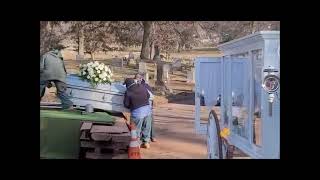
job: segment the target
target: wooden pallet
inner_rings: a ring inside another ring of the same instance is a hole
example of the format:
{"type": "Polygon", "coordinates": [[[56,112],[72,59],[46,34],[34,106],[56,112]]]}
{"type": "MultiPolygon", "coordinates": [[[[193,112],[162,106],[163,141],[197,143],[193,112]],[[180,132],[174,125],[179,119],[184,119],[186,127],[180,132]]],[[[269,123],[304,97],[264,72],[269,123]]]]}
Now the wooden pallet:
{"type": "Polygon", "coordinates": [[[81,157],[88,159],[123,159],[127,158],[127,152],[131,137],[128,127],[125,121],[125,119],[121,118],[117,118],[115,124],[112,126],[105,124],[89,122],[83,122],[80,129],[81,133],[80,139],[81,157]]]}
{"type": "Polygon", "coordinates": [[[109,154],[99,154],[92,152],[87,152],[86,157],[88,159],[128,159],[128,154],[119,154],[115,155],[109,154]]]}

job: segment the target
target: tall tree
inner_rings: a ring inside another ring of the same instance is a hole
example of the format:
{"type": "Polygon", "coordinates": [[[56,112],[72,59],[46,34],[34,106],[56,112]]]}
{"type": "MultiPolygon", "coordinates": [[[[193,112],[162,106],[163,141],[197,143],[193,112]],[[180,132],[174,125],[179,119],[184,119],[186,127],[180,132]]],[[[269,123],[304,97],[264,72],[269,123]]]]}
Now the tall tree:
{"type": "Polygon", "coordinates": [[[95,21],[87,27],[85,31],[84,44],[85,52],[89,53],[91,55],[91,59],[94,60],[94,54],[99,51],[103,51],[105,52],[111,50],[112,50],[111,44],[115,44],[115,38],[114,34],[112,34],[110,30],[110,26],[109,22],[103,21],[95,21]]]}
{"type": "Polygon", "coordinates": [[[71,38],[76,40],[78,47],[78,55],[82,56],[82,57],[84,56],[85,48],[84,46],[85,42],[85,36],[88,31],[90,28],[93,22],[83,21],[70,21],[71,26],[70,27],[68,33],[71,38]]]}
{"type": "Polygon", "coordinates": [[[144,29],[143,34],[143,39],[141,51],[140,58],[143,59],[149,59],[150,52],[151,38],[152,27],[153,22],[151,21],[144,21],[143,24],[144,29]]]}
{"type": "Polygon", "coordinates": [[[48,51],[52,48],[54,47],[64,39],[63,33],[61,27],[61,22],[57,21],[40,21],[40,55],[41,55],[48,51]]]}
{"type": "Polygon", "coordinates": [[[258,31],[267,30],[280,30],[280,22],[278,21],[202,21],[198,23],[203,30],[207,32],[207,33],[210,37],[219,38],[219,43],[222,43],[230,41],[234,39],[242,37],[246,35],[254,33],[258,31]],[[214,35],[219,35],[217,36],[214,35]]]}

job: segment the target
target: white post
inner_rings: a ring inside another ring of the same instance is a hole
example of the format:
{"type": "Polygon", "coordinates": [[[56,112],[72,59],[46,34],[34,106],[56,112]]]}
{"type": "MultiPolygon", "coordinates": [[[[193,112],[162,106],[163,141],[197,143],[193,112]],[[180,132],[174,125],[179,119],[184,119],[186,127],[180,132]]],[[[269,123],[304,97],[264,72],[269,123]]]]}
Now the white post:
{"type": "Polygon", "coordinates": [[[139,71],[138,69],[139,73],[146,73],[147,71],[147,64],[144,62],[139,62],[139,71]]]}
{"type": "Polygon", "coordinates": [[[155,62],[154,67],[154,79],[156,82],[157,78],[157,64],[155,62]]]}
{"type": "Polygon", "coordinates": [[[169,64],[164,64],[163,67],[163,77],[162,77],[164,82],[167,82],[168,84],[169,80],[169,72],[170,68],[169,64]]]}
{"type": "Polygon", "coordinates": [[[194,68],[191,68],[191,71],[188,71],[187,74],[187,83],[194,83],[195,81],[195,73],[194,68]]]}

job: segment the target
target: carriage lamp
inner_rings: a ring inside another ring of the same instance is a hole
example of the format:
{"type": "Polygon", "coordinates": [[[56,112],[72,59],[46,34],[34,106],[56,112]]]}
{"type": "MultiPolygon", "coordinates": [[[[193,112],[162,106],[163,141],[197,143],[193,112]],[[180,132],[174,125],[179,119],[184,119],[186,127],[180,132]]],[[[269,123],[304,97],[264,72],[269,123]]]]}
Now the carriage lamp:
{"type": "Polygon", "coordinates": [[[271,66],[269,66],[266,70],[265,68],[263,72],[266,73],[262,86],[264,89],[269,95],[268,101],[269,103],[269,116],[272,116],[272,104],[274,100],[275,95],[273,94],[279,89],[280,85],[280,78],[279,78],[277,73],[279,72],[278,69],[276,69],[271,66]]]}

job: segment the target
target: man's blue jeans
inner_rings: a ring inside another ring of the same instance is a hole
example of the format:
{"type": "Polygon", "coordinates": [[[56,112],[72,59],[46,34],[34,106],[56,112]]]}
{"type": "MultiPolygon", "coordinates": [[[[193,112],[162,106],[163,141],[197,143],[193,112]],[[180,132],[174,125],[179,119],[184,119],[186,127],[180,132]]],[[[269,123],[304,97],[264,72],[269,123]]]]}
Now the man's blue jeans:
{"type": "Polygon", "coordinates": [[[151,124],[150,137],[154,139],[155,139],[155,136],[154,123],[153,108],[153,101],[149,101],[149,103],[151,106],[151,124]]]}
{"type": "Polygon", "coordinates": [[[143,118],[135,118],[131,116],[131,121],[135,123],[137,130],[137,137],[144,143],[149,143],[150,141],[150,139],[151,123],[152,119],[151,114],[143,118]]]}
{"type": "Polygon", "coordinates": [[[152,111],[151,118],[151,129],[150,134],[151,138],[155,139],[155,135],[154,124],[154,118],[153,113],[152,111]]]}

